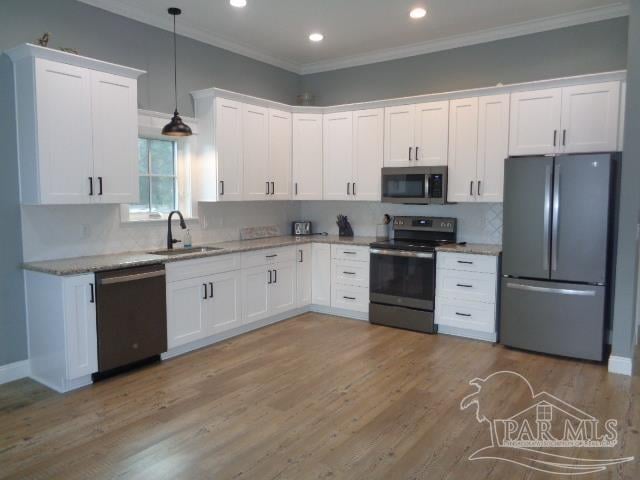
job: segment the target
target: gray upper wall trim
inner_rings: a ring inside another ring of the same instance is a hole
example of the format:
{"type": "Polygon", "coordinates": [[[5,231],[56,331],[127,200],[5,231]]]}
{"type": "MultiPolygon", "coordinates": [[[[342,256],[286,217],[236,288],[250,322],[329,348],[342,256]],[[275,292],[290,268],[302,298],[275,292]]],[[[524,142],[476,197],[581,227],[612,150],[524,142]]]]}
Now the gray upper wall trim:
{"type": "Polygon", "coordinates": [[[141,75],[146,73],[146,71],[116,64],[79,55],[65,52],[59,50],[26,43],[26,44],[19,45],[4,52],[9,56],[14,63],[25,58],[37,57],[57,62],[113,74],[118,76],[136,79],[141,75]]]}
{"type": "Polygon", "coordinates": [[[614,71],[544,80],[470,89],[381,100],[331,106],[310,106],[306,107],[294,106],[218,88],[212,88],[190,92],[195,100],[218,97],[263,107],[281,110],[293,113],[309,113],[324,114],[406,105],[423,103],[444,100],[451,100],[470,97],[494,95],[522,91],[526,91],[605,82],[610,81],[626,81],[626,70],[614,71]]]}
{"type": "MultiPolygon", "coordinates": [[[[332,60],[307,64],[295,63],[216,36],[204,30],[182,25],[176,26],[179,34],[292,72],[301,75],[316,73],[404,58],[525,35],[621,17],[629,16],[629,5],[621,2],[616,4],[533,20],[467,34],[462,34],[441,39],[332,60]]],[[[172,31],[173,26],[166,15],[156,15],[143,10],[124,0],[78,0],[84,3],[166,30],[172,31]]]]}

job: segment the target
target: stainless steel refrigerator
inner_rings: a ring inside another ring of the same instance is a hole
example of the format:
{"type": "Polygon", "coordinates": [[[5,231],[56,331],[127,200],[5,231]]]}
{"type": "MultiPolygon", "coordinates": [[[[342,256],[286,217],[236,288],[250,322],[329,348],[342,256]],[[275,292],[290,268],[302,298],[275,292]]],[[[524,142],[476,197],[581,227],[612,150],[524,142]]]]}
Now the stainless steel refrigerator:
{"type": "Polygon", "coordinates": [[[500,342],[508,346],[534,351],[571,357],[602,361],[604,356],[606,327],[609,319],[616,210],[616,196],[618,153],[566,155],[553,157],[511,157],[506,160],[505,173],[503,246],[501,293],[500,342]]]}

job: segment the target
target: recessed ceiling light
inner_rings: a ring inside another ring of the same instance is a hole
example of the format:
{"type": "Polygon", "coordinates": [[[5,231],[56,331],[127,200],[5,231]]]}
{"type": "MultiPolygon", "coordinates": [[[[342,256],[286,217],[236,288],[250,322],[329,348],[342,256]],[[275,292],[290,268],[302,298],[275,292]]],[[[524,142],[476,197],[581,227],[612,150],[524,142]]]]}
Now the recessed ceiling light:
{"type": "Polygon", "coordinates": [[[320,33],[313,33],[309,35],[309,40],[311,40],[313,42],[319,42],[323,40],[324,39],[324,35],[320,33]]]}
{"type": "Polygon", "coordinates": [[[245,0],[230,0],[231,7],[232,6],[239,8],[242,8],[246,6],[247,5],[247,1],[245,0]]]}
{"type": "Polygon", "coordinates": [[[410,17],[414,19],[418,19],[422,18],[426,16],[426,9],[422,8],[416,8],[410,11],[410,17]]]}

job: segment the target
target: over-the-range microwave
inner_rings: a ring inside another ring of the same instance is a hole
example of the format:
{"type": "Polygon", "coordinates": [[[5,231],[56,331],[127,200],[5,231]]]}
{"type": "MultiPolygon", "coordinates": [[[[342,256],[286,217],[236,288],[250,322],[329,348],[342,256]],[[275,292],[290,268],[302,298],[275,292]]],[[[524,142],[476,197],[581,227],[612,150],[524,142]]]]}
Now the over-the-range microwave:
{"type": "Polygon", "coordinates": [[[408,204],[445,204],[447,197],[447,166],[436,166],[432,167],[404,167],[382,168],[382,202],[408,204]]]}

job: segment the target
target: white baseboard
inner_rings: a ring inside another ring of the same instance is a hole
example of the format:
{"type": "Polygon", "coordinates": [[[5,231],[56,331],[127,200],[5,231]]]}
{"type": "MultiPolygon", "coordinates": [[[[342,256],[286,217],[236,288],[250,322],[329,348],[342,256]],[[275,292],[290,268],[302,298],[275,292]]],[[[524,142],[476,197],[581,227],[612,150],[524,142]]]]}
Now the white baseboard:
{"type": "Polygon", "coordinates": [[[30,376],[30,365],[29,360],[24,360],[22,361],[16,362],[9,364],[0,366],[0,384],[6,383],[30,376]]]}
{"type": "Polygon", "coordinates": [[[618,374],[629,376],[633,375],[632,374],[632,363],[633,365],[632,358],[615,356],[611,355],[608,362],[608,372],[618,374]]]}
{"type": "Polygon", "coordinates": [[[331,306],[315,305],[316,304],[309,306],[308,311],[324,314],[339,316],[352,319],[364,321],[369,321],[369,316],[368,312],[362,312],[343,309],[330,307],[331,306]]]}
{"type": "Polygon", "coordinates": [[[497,333],[489,333],[455,327],[444,325],[438,325],[438,334],[442,334],[449,335],[488,342],[495,343],[497,339],[497,333]]]}

